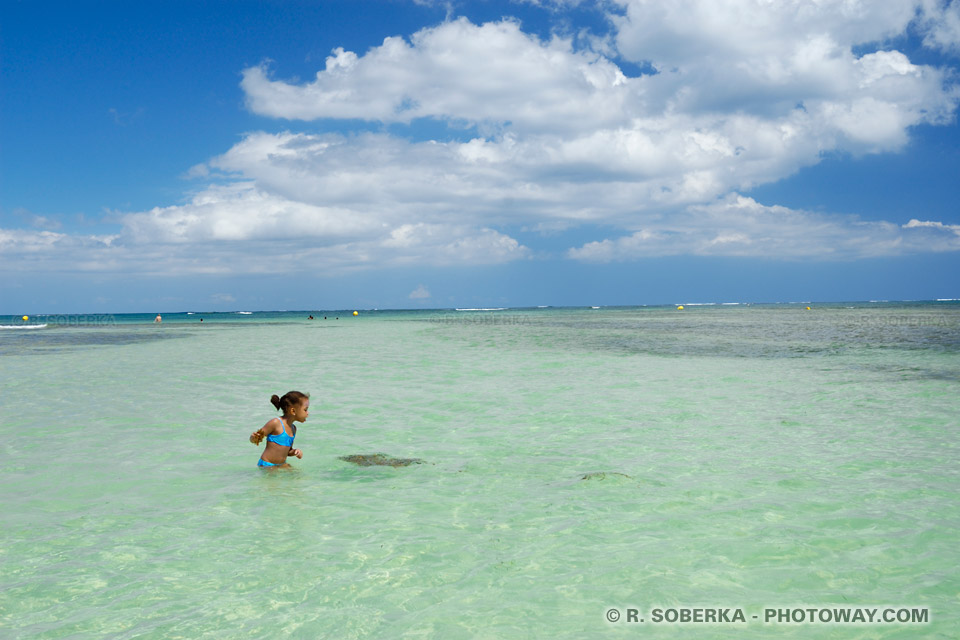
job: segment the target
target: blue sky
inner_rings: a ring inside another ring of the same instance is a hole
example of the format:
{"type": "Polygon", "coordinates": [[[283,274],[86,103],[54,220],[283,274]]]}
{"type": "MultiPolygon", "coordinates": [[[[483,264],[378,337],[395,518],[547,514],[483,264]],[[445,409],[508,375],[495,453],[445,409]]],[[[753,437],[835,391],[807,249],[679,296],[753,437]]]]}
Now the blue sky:
{"type": "Polygon", "coordinates": [[[960,134],[956,114],[960,91],[960,0],[864,1],[657,0],[444,2],[389,0],[378,2],[46,2],[35,0],[0,5],[0,313],[139,312],[193,310],[651,304],[702,302],[960,298],[960,134]]]}

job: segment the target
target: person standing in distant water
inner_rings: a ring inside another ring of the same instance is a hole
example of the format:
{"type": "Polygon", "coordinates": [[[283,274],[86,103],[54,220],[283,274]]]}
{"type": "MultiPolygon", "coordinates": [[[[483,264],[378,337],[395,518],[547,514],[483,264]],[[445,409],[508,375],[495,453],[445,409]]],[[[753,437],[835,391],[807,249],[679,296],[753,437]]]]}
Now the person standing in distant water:
{"type": "Polygon", "coordinates": [[[274,394],[271,398],[271,403],[279,410],[283,411],[283,416],[269,421],[262,427],[251,434],[249,439],[252,444],[259,445],[265,436],[267,442],[266,447],[260,458],[257,466],[262,468],[279,467],[290,467],[286,462],[287,457],[296,457],[302,459],[302,450],[293,448],[293,443],[297,429],[294,422],[305,423],[309,413],[309,394],[302,393],[297,391],[290,391],[281,398],[274,394]]]}
{"type": "Polygon", "coordinates": [[[162,318],[160,314],[157,314],[157,315],[154,321],[156,323],[162,323],[162,318]]]}

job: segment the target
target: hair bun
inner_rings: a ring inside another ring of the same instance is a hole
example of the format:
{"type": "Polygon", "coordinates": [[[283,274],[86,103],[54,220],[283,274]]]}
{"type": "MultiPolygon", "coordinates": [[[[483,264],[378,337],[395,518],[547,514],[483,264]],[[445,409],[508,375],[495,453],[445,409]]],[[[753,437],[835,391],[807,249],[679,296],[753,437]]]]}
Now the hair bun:
{"type": "Polygon", "coordinates": [[[309,394],[304,393],[297,391],[289,391],[284,396],[279,398],[275,394],[271,399],[271,401],[277,409],[283,411],[285,414],[289,411],[299,406],[305,400],[309,399],[309,394]]]}
{"type": "Polygon", "coordinates": [[[274,394],[270,399],[271,403],[275,406],[275,408],[279,410],[281,407],[280,398],[278,395],[274,394]]]}

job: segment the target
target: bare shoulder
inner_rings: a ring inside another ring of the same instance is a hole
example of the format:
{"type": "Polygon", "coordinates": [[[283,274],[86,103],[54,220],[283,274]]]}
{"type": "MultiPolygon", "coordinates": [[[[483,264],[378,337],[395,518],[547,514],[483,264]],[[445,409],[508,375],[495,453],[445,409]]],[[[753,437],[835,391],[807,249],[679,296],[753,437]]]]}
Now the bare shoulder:
{"type": "Polygon", "coordinates": [[[283,421],[279,418],[273,418],[265,424],[262,430],[268,433],[276,434],[283,430],[283,421]]]}

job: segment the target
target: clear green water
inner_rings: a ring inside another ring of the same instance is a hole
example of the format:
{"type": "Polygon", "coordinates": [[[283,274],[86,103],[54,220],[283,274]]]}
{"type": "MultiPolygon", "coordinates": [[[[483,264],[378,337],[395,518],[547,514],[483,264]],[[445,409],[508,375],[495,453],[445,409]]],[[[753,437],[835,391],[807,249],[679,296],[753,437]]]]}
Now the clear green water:
{"type": "Polygon", "coordinates": [[[0,636],[7,638],[639,638],[954,638],[960,626],[960,464],[960,305],[950,304],[733,307],[384,313],[306,321],[306,313],[210,317],[202,326],[189,317],[118,316],[84,326],[52,321],[44,330],[0,330],[2,534],[0,549],[0,636]],[[769,607],[826,607],[859,605],[928,608],[931,622],[923,625],[673,624],[626,624],[626,608],[739,607],[750,617],[769,607]],[[268,398],[293,388],[312,393],[311,417],[296,436],[305,457],[291,471],[261,472],[247,435],[275,415],[268,398]],[[377,452],[429,462],[405,468],[356,467],[337,456],[377,452]],[[619,624],[604,619],[613,606],[625,613],[619,624]]]}

